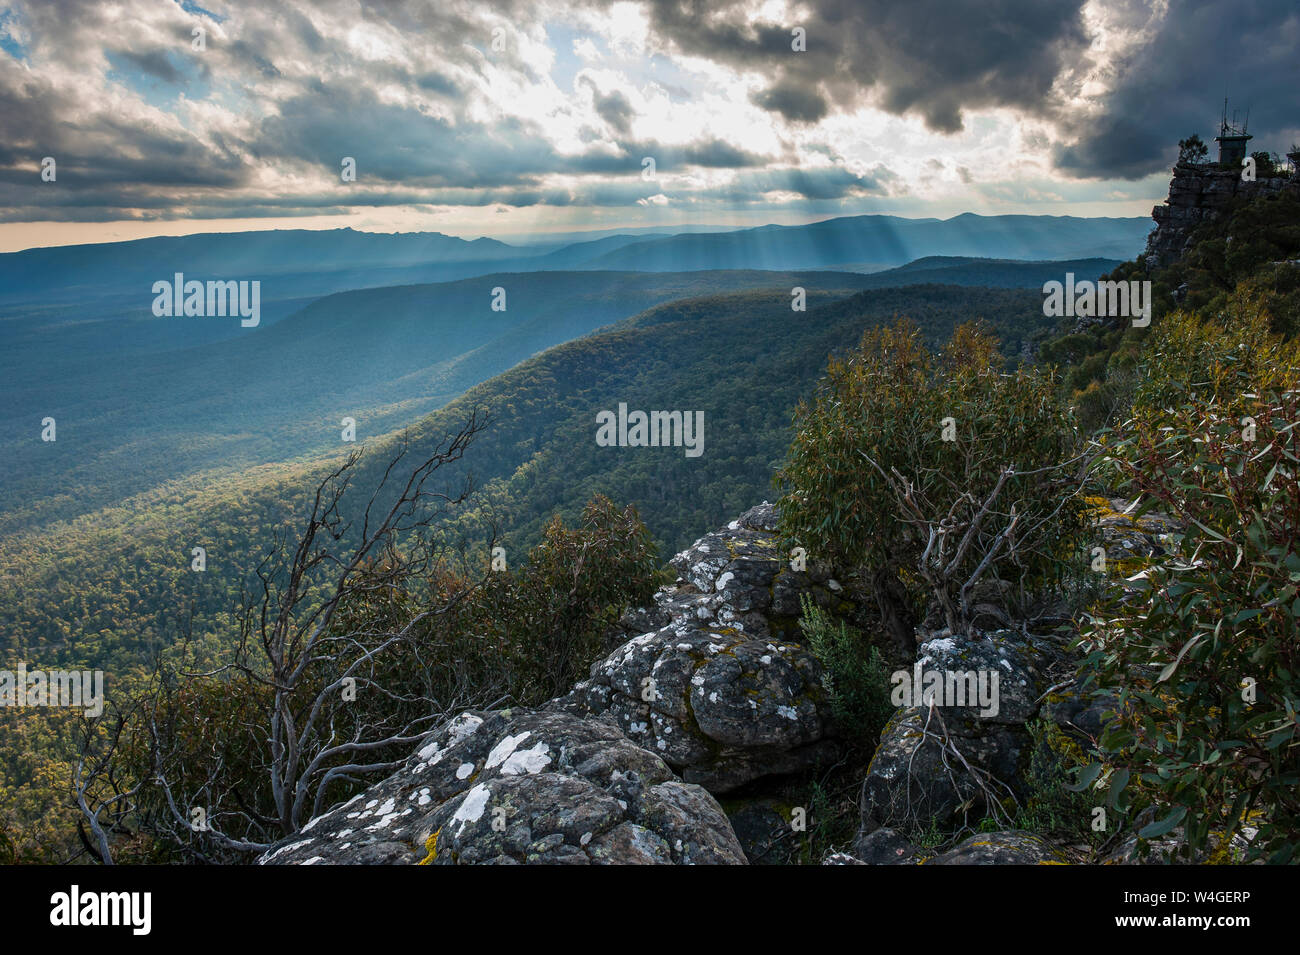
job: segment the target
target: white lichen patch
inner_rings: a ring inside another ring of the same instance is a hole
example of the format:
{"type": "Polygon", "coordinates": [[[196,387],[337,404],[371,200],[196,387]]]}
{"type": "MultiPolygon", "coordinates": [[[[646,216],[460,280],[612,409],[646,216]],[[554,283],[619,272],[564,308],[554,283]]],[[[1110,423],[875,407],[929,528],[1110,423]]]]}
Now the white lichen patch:
{"type": "Polygon", "coordinates": [[[467,778],[474,772],[475,764],[472,762],[465,762],[460,765],[456,772],[456,778],[462,780],[467,778]]]}
{"type": "Polygon", "coordinates": [[[272,860],[283,854],[297,849],[310,844],[312,840],[303,840],[287,845],[276,850],[262,860],[264,863],[272,860]]]}
{"type": "Polygon", "coordinates": [[[472,736],[483,723],[483,719],[473,714],[466,712],[457,717],[448,728],[448,747],[457,745],[472,736]]]}
{"type": "Polygon", "coordinates": [[[505,760],[501,767],[501,774],[510,775],[536,774],[552,762],[549,752],[549,747],[543,742],[539,742],[529,750],[518,750],[510,754],[505,760]]]}
{"type": "Polygon", "coordinates": [[[490,793],[487,787],[482,784],[478,784],[469,790],[464,799],[451,818],[450,823],[458,823],[457,834],[459,835],[467,824],[477,822],[483,815],[490,793]]]}
{"type": "Polygon", "coordinates": [[[522,741],[531,735],[530,731],[525,731],[515,736],[507,735],[497,743],[489,753],[485,763],[485,769],[492,769],[504,763],[522,741]]]}
{"type": "Polygon", "coordinates": [[[366,827],[368,831],[372,831],[388,827],[400,814],[395,808],[396,798],[389,797],[376,811],[375,814],[381,817],[377,821],[366,827]]]}
{"type": "Polygon", "coordinates": [[[929,658],[928,654],[933,653],[954,653],[959,649],[951,636],[942,638],[937,638],[926,643],[927,656],[925,659],[929,658]]]}
{"type": "Polygon", "coordinates": [[[447,727],[447,743],[444,748],[437,739],[432,740],[416,752],[417,758],[422,761],[421,769],[437,764],[450,749],[472,736],[483,723],[483,719],[468,712],[465,712],[456,717],[447,727]]]}

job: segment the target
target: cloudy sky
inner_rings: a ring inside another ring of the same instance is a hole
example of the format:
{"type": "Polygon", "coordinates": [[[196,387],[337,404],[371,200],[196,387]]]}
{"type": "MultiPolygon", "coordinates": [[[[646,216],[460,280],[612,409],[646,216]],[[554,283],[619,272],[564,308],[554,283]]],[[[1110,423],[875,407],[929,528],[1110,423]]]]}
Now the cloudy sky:
{"type": "Polygon", "coordinates": [[[1212,137],[1225,93],[1249,115],[1254,148],[1282,152],[1300,137],[1300,9],[1293,0],[809,0],[512,0],[488,3],[469,0],[205,0],[0,0],[0,250],[161,234],[258,228],[333,227],[523,238],[541,233],[686,224],[749,225],[868,213],[947,217],[961,212],[1144,216],[1164,196],[1177,140],[1193,131],[1212,137]],[[55,159],[55,182],[40,178],[43,157],[55,159]],[[343,181],[344,157],[355,159],[356,181],[343,181]]]}

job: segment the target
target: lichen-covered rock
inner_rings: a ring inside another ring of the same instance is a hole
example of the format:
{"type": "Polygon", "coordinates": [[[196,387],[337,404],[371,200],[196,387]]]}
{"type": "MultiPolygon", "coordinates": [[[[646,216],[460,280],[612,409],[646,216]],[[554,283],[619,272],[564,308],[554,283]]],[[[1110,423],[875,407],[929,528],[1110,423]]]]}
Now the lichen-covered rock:
{"type": "Polygon", "coordinates": [[[745,634],[681,622],[635,638],[593,667],[590,678],[547,707],[586,716],[600,715],[615,721],[631,740],[660,756],[689,782],[696,782],[715,792],[726,792],[764,775],[794,772],[814,764],[833,748],[826,736],[825,698],[819,662],[801,646],[778,641],[749,639],[745,634]]]}
{"type": "Polygon", "coordinates": [[[1122,572],[1133,561],[1148,558],[1166,552],[1171,541],[1171,534],[1179,529],[1178,524],[1166,515],[1152,511],[1135,518],[1137,502],[1117,498],[1108,500],[1098,506],[1094,524],[1109,562],[1118,562],[1122,572]]]}
{"type": "Polygon", "coordinates": [[[301,833],[270,848],[258,861],[264,864],[372,863],[481,864],[745,864],[746,858],[721,808],[705,789],[679,780],[659,757],[633,744],[612,724],[553,711],[519,709],[459,715],[430,736],[400,770],[360,795],[311,821],[301,833]]]}
{"type": "MultiPolygon", "coordinates": [[[[986,724],[1021,725],[1038,713],[1041,693],[1050,685],[1046,681],[1049,668],[1059,660],[1058,648],[1049,641],[1007,630],[1001,630],[974,637],[944,634],[920,644],[917,660],[923,671],[996,673],[996,712],[985,713],[974,699],[970,699],[967,706],[949,706],[944,713],[948,723],[960,722],[969,726],[974,719],[986,724]]],[[[990,675],[989,688],[993,688],[990,675]]]]}
{"type": "Polygon", "coordinates": [[[971,810],[983,803],[983,790],[968,766],[981,773],[980,780],[999,794],[1010,791],[1011,782],[1019,775],[1029,736],[1002,726],[981,735],[962,736],[941,720],[939,713],[928,708],[911,707],[897,711],[882,733],[881,741],[869,766],[860,797],[863,834],[880,827],[912,829],[947,825],[963,810],[971,810]]]}
{"type": "Polygon", "coordinates": [[[669,562],[679,574],[681,586],[669,589],[665,595],[672,619],[681,619],[688,615],[703,623],[720,625],[757,637],[798,637],[799,595],[813,592],[825,604],[834,593],[826,567],[813,562],[795,566],[790,554],[782,550],[777,535],[777,512],[773,505],[765,502],[749,510],[723,528],[705,535],[669,562]],[[687,597],[686,603],[671,607],[673,598],[687,597]]]}
{"type": "Polygon", "coordinates": [[[834,852],[826,857],[821,864],[826,865],[864,865],[865,863],[849,854],[841,852],[834,852]]]}
{"type": "Polygon", "coordinates": [[[761,777],[805,770],[839,751],[831,736],[820,663],[798,641],[799,596],[806,593],[825,603],[850,604],[843,587],[818,566],[795,564],[778,548],[775,507],[765,503],[749,510],[727,526],[704,537],[671,561],[681,576],[677,585],[659,590],[654,607],[628,612],[619,623],[624,633],[648,625],[592,667],[589,678],[547,707],[584,716],[613,719],[630,739],[660,756],[687,781],[699,783],[715,793],[727,792],[761,777]]]}
{"type": "Polygon", "coordinates": [[[881,827],[904,829],[946,826],[960,817],[970,821],[993,799],[999,802],[1009,795],[1022,795],[1023,772],[1031,747],[1026,724],[1041,713],[1044,695],[1065,663],[1057,640],[1006,630],[953,635],[945,630],[919,645],[917,661],[922,674],[972,674],[991,691],[993,673],[997,675],[996,693],[985,708],[968,694],[963,705],[943,695],[930,707],[927,699],[913,698],[913,705],[900,708],[885,727],[859,796],[863,836],[881,827]]]}
{"type": "Polygon", "coordinates": [[[1001,831],[988,833],[980,833],[970,837],[952,849],[926,860],[926,865],[1020,865],[1069,864],[1064,855],[1039,835],[1023,831],[1001,831]]]}
{"type": "Polygon", "coordinates": [[[1119,708],[1118,698],[1109,694],[1100,695],[1080,677],[1075,680],[1067,687],[1063,687],[1047,697],[1045,709],[1048,716],[1058,727],[1076,741],[1090,748],[1098,741],[1105,725],[1119,708]]]}

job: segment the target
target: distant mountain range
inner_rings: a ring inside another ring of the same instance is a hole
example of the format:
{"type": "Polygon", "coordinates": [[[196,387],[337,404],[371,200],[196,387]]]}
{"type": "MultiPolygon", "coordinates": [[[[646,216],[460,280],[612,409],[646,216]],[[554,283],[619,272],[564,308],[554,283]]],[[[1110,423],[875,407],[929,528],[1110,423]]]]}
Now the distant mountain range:
{"type": "Polygon", "coordinates": [[[136,298],[147,307],[152,283],[178,272],[195,279],[262,279],[263,303],[315,297],[344,289],[453,280],[498,272],[557,270],[674,271],[822,269],[871,272],[934,256],[1043,260],[1096,257],[1127,260],[1141,249],[1151,225],[1146,218],[1089,218],[1013,215],[989,217],[966,213],[946,220],[874,215],[838,218],[801,226],[772,225],[724,232],[684,231],[674,235],[614,234],[563,245],[513,246],[487,237],[470,241],[437,233],[382,234],[342,230],[314,231],[301,230],[208,234],[28,250],[0,255],[0,303],[55,303],[118,296],[123,307],[136,298]]]}
{"type": "Polygon", "coordinates": [[[977,256],[990,258],[1039,260],[1090,257],[1129,259],[1140,249],[1151,224],[1145,219],[1109,219],[1014,215],[988,217],[966,213],[949,219],[908,219],[891,216],[855,216],[795,227],[772,225],[722,234],[681,235],[633,243],[585,261],[584,268],[633,268],[645,270],[679,270],[693,268],[827,268],[858,271],[898,265],[928,256],[977,256]]]}

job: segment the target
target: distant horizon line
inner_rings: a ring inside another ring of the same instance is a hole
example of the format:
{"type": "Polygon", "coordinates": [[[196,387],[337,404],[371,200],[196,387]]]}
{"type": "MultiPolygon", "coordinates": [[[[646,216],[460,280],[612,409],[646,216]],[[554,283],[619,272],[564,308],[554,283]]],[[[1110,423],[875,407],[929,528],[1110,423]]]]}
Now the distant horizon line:
{"type": "MultiPolygon", "coordinates": [[[[316,232],[351,232],[363,235],[420,236],[436,236],[458,240],[469,244],[486,240],[512,248],[524,248],[555,242],[562,245],[588,241],[580,237],[605,238],[622,235],[653,234],[676,235],[688,230],[703,234],[719,234],[771,228],[795,229],[838,220],[875,218],[903,220],[911,222],[947,222],[966,217],[986,219],[1023,218],[1046,219],[1076,219],[1125,221],[1149,219],[1149,216],[1092,216],[1039,213],[1004,213],[986,214],[966,210],[948,217],[899,215],[891,213],[859,213],[815,218],[799,223],[770,222],[754,225],[730,225],[687,222],[674,225],[601,228],[522,233],[527,238],[521,240],[510,234],[515,243],[489,234],[465,235],[435,230],[404,231],[360,228],[349,225],[332,225],[315,228],[305,225],[259,229],[236,229],[174,233],[164,232],[125,239],[113,238],[98,240],[59,242],[0,251],[0,256],[56,248],[126,244],[160,239],[265,233],[316,232]]],[[[27,223],[7,223],[3,225],[65,225],[69,223],[40,221],[27,223]]],[[[174,224],[188,220],[165,220],[174,224]]],[[[86,223],[85,225],[105,225],[109,223],[86,223]]]]}

